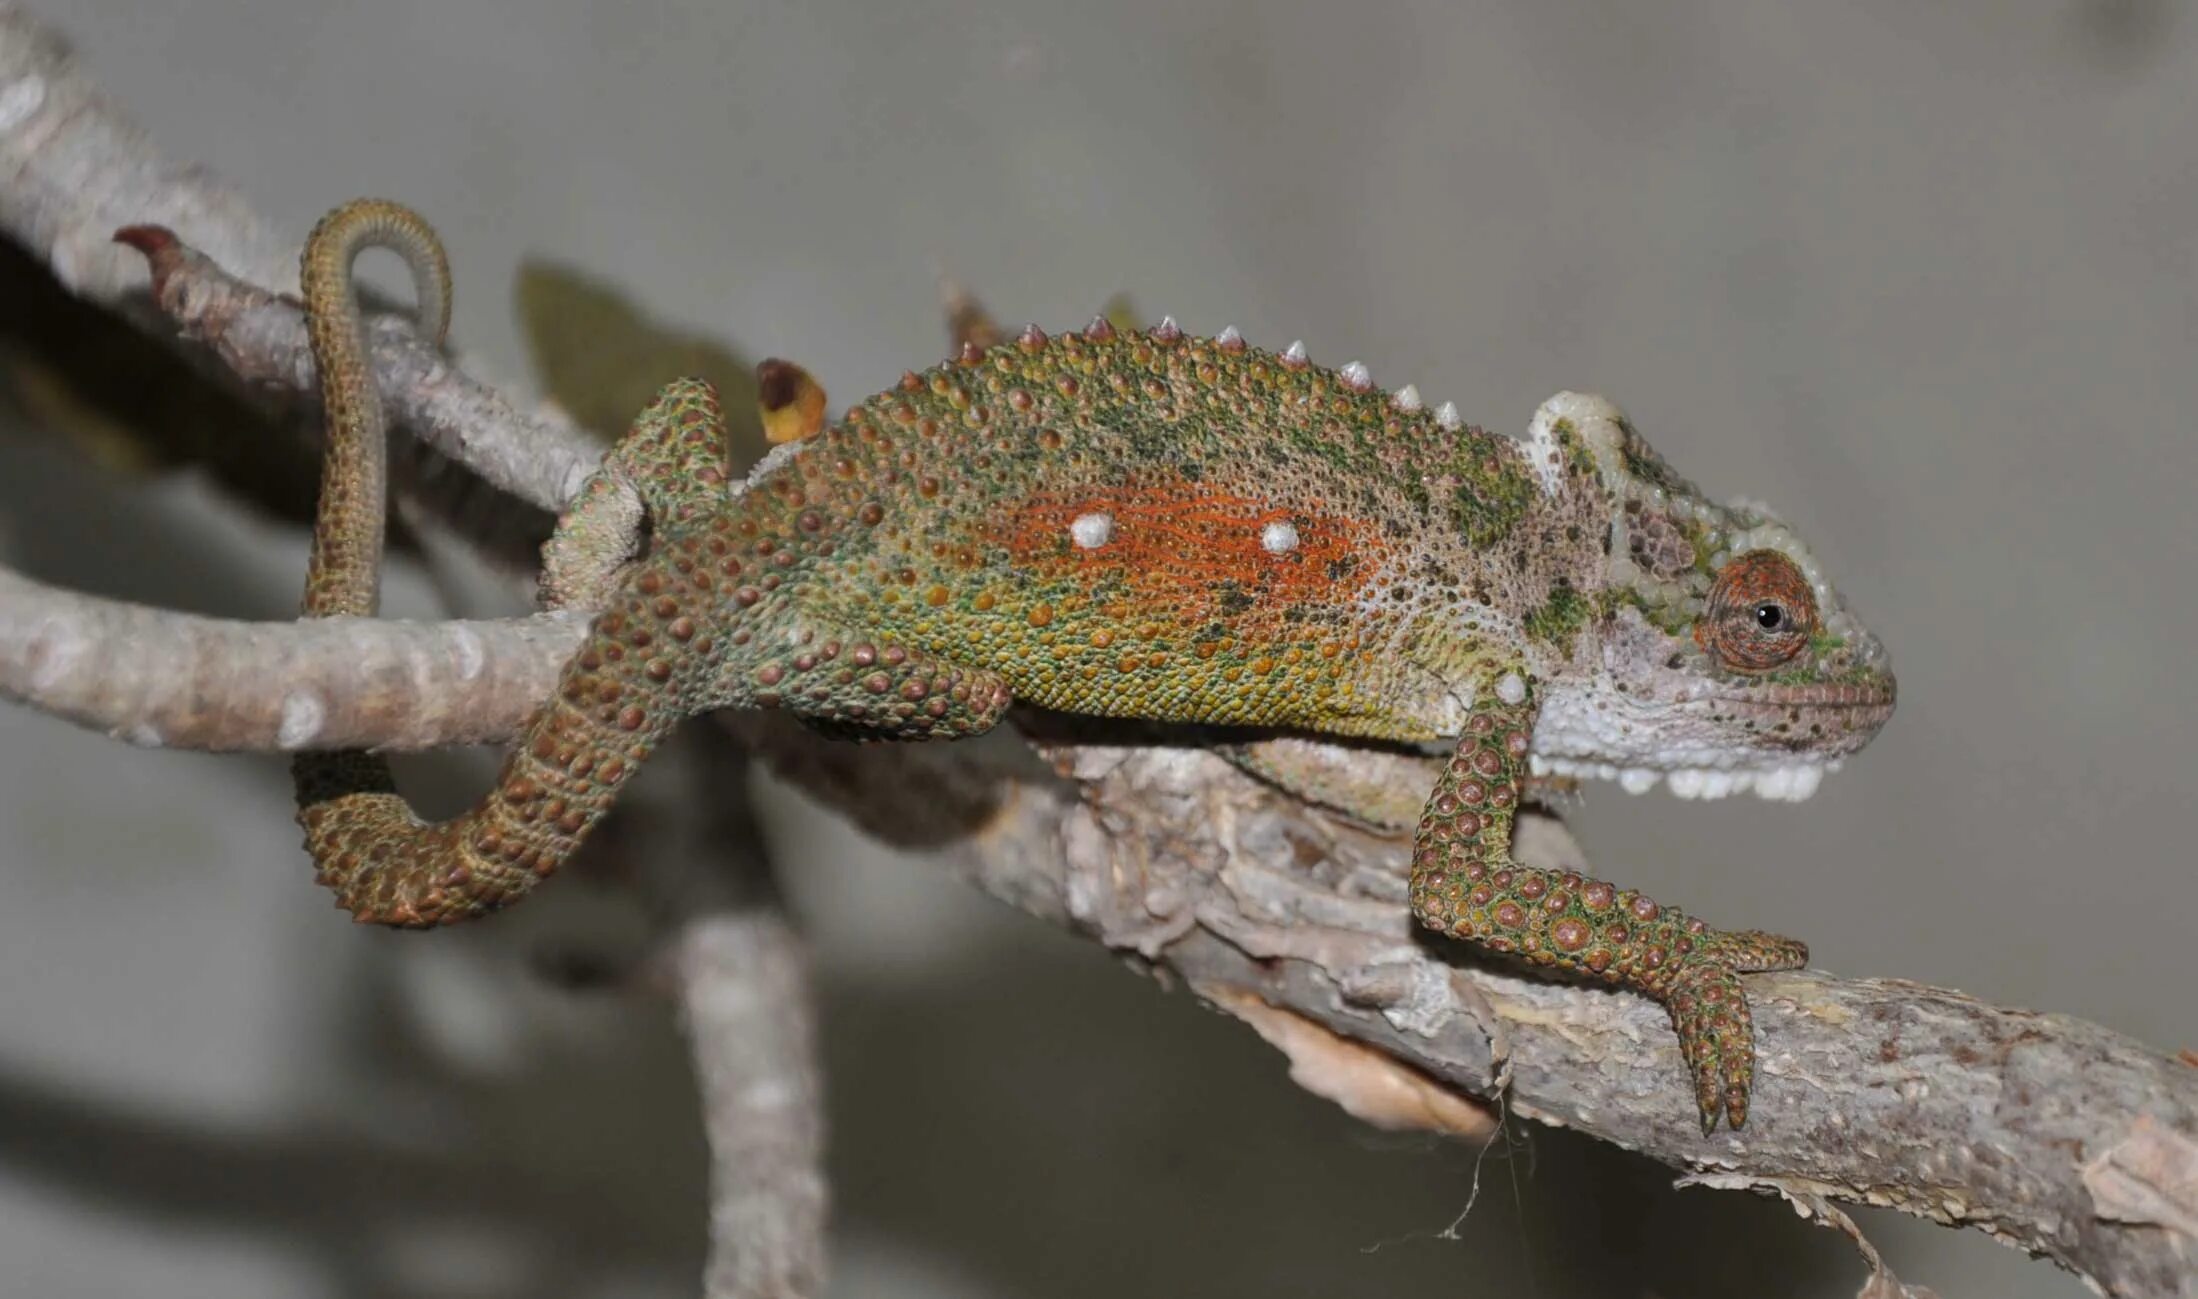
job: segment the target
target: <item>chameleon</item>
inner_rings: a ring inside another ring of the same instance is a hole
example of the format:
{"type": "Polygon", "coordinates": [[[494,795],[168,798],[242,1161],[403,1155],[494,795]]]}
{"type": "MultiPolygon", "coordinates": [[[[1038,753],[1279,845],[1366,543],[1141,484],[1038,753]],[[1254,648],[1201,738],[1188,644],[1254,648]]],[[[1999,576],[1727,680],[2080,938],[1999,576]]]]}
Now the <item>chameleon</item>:
{"type": "MultiPolygon", "coordinates": [[[[318,878],[357,920],[407,928],[445,925],[513,904],[568,858],[650,750],[684,717],[713,709],[782,709],[830,736],[854,739],[948,739],[986,732],[1017,702],[1078,713],[1419,745],[1448,753],[1413,831],[1408,906],[1425,927],[1484,949],[1648,995],[1669,1010],[1706,1134],[1746,1122],[1756,1055],[1743,973],[1802,967],[1804,944],[1759,930],[1723,930],[1598,877],[1522,866],[1509,855],[1515,809],[1536,781],[1601,777],[1638,793],[1660,782],[1682,797],[1802,798],[1890,718],[1896,691],[1885,648],[1848,608],[1799,534],[1762,504],[1713,501],[1659,457],[1611,402],[1568,391],[1539,406],[1523,440],[1489,433],[1406,388],[1377,389],[1364,365],[1316,366],[1299,343],[1277,353],[1249,345],[1234,327],[1200,338],[1168,319],[1144,329],[1098,319],[1081,330],[975,342],[776,447],[743,478],[733,474],[718,396],[699,380],[669,383],[633,421],[560,523],[562,537],[636,493],[647,518],[646,550],[611,573],[584,641],[504,759],[495,788],[467,813],[437,824],[418,820],[371,753],[304,754],[295,763],[300,819],[318,878]]],[[[303,251],[304,303],[329,427],[304,608],[307,617],[375,612],[383,505],[384,418],[366,358],[351,263],[367,247],[391,248],[411,267],[425,336],[439,344],[449,318],[451,274],[434,231],[409,208],[362,198],[326,215],[303,251]]]]}

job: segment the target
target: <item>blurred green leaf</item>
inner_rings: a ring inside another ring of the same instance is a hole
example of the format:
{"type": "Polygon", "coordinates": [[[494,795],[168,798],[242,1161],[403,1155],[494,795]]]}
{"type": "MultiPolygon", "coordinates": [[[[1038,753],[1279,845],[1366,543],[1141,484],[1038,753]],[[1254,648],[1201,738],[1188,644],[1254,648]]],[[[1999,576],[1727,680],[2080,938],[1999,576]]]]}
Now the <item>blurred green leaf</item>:
{"type": "Polygon", "coordinates": [[[733,464],[748,465],[768,448],[761,429],[754,363],[717,340],[653,320],[618,290],[571,267],[530,259],[521,264],[516,285],[516,304],[540,385],[576,422],[607,440],[617,438],[662,385],[678,377],[697,377],[711,382],[720,393],[731,432],[733,464]]]}

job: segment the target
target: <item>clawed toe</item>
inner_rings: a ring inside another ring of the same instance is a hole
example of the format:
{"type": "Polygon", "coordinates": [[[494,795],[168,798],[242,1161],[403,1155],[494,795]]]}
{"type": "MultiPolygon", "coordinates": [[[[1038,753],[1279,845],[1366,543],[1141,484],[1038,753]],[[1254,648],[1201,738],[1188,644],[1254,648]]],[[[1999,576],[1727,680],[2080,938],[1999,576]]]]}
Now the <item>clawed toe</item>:
{"type": "Polygon", "coordinates": [[[1754,1063],[1752,1022],[1745,993],[1733,968],[1719,960],[1699,958],[1677,978],[1665,999],[1694,1083],[1704,1135],[1714,1132],[1721,1118],[1736,1130],[1744,1124],[1748,1110],[1754,1063]]]}

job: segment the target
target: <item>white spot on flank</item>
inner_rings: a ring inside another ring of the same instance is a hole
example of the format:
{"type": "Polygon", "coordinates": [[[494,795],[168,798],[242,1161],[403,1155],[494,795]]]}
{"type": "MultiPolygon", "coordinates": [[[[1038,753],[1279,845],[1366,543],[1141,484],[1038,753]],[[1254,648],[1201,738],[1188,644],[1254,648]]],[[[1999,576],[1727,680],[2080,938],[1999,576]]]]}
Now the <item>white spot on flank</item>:
{"type": "Polygon", "coordinates": [[[1658,783],[1660,773],[1648,768],[1629,768],[1621,771],[1618,778],[1620,785],[1627,793],[1637,795],[1646,793],[1658,783]]]}
{"type": "Polygon", "coordinates": [[[1413,412],[1420,410],[1423,406],[1421,395],[1414,385],[1407,384],[1393,395],[1392,403],[1398,411],[1413,412]]]}
{"type": "Polygon", "coordinates": [[[1339,373],[1346,386],[1357,392],[1368,392],[1373,386],[1373,380],[1369,368],[1362,362],[1354,360],[1343,367],[1339,373]]]}
{"type": "Polygon", "coordinates": [[[314,692],[297,689],[285,695],[282,702],[277,737],[278,746],[286,751],[302,748],[319,734],[325,721],[325,706],[314,692]]]}
{"type": "Polygon", "coordinates": [[[1071,522],[1069,530],[1073,541],[1078,547],[1088,550],[1096,549],[1107,544],[1113,536],[1114,524],[1110,515],[1098,512],[1079,515],[1071,522]]]}
{"type": "Polygon", "coordinates": [[[1285,519],[1265,524],[1260,535],[1261,547],[1268,553],[1280,555],[1296,550],[1300,544],[1300,535],[1294,524],[1285,519]]]}
{"type": "Polygon", "coordinates": [[[1524,679],[1516,673],[1506,673],[1495,682],[1495,693],[1498,699],[1508,705],[1516,705],[1526,700],[1527,688],[1524,679]]]}

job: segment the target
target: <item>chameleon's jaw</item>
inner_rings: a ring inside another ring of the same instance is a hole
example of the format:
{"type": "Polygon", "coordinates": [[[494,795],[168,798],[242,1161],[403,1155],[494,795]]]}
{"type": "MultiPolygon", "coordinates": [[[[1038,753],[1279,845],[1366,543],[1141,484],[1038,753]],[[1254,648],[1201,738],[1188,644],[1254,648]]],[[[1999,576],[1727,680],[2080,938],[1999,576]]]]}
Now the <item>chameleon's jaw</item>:
{"type": "Polygon", "coordinates": [[[1891,673],[1875,671],[1857,680],[1798,683],[1720,682],[1682,676],[1620,690],[1608,676],[1568,688],[1553,682],[1532,737],[1531,768],[1538,774],[1612,780],[1631,793],[1642,794],[1662,783],[1681,799],[1712,799],[1747,792],[1775,801],[1801,801],[1814,794],[1824,775],[1839,768],[1842,758],[1866,745],[1890,718],[1897,692],[1891,673]]]}

